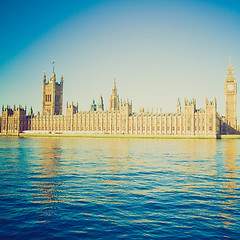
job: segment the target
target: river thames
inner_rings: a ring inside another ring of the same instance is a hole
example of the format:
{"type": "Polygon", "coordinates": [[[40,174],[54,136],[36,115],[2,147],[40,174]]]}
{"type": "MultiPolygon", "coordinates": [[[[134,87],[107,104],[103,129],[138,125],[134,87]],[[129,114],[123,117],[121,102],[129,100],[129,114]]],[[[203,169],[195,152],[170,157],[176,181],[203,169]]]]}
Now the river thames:
{"type": "Polygon", "coordinates": [[[239,239],[240,233],[240,177],[240,141],[235,139],[231,140],[189,140],[123,139],[50,138],[0,138],[0,239],[7,239],[211,239],[239,239]]]}

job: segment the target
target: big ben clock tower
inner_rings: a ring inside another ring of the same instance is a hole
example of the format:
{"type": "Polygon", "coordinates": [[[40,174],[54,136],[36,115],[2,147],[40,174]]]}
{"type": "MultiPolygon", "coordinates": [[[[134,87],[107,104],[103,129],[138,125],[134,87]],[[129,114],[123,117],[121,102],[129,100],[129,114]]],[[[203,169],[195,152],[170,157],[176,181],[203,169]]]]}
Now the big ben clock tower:
{"type": "Polygon", "coordinates": [[[229,59],[229,66],[227,70],[227,76],[225,80],[224,88],[225,94],[225,114],[226,120],[228,125],[235,129],[237,129],[237,123],[236,104],[236,97],[237,87],[235,78],[233,74],[233,69],[231,65],[231,59],[229,59]]]}

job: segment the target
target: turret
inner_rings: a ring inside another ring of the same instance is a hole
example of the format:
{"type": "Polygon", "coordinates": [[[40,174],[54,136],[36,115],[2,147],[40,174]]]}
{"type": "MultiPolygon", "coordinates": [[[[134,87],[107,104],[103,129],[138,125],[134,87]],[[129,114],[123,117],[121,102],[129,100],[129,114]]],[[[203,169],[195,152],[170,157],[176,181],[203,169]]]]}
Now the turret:
{"type": "Polygon", "coordinates": [[[101,94],[99,101],[98,110],[103,111],[104,111],[104,107],[103,98],[101,94]]]}
{"type": "Polygon", "coordinates": [[[91,109],[89,110],[93,111],[96,111],[97,110],[97,106],[95,102],[95,101],[94,99],[91,105],[91,109]]]}
{"type": "Polygon", "coordinates": [[[206,125],[205,134],[208,135],[216,135],[217,133],[217,125],[216,121],[217,111],[217,106],[216,99],[215,96],[213,101],[209,101],[206,97],[205,102],[205,111],[206,125]]]}
{"type": "Polygon", "coordinates": [[[46,74],[44,70],[43,83],[46,83],[46,74]]]}
{"type": "Polygon", "coordinates": [[[177,114],[180,114],[181,112],[181,108],[180,99],[178,97],[177,108],[177,114]]]}
{"type": "Polygon", "coordinates": [[[112,94],[118,95],[117,94],[116,81],[115,77],[114,79],[114,84],[112,90],[112,94]]]}
{"type": "Polygon", "coordinates": [[[112,89],[112,93],[110,99],[110,104],[109,111],[115,111],[119,110],[119,96],[117,94],[116,81],[114,78],[114,84],[112,89]]]}
{"type": "Polygon", "coordinates": [[[121,114],[124,115],[130,116],[132,113],[132,101],[129,102],[129,100],[125,101],[127,100],[123,101],[121,99],[121,114]]]}
{"type": "Polygon", "coordinates": [[[69,116],[73,116],[74,113],[75,115],[78,111],[78,104],[76,105],[75,106],[73,102],[70,104],[69,105],[67,101],[66,115],[69,116]]]}
{"type": "Polygon", "coordinates": [[[30,115],[33,116],[34,116],[33,109],[31,106],[30,111],[30,115]]]}
{"type": "Polygon", "coordinates": [[[216,98],[215,96],[213,101],[209,101],[207,97],[205,99],[206,110],[208,107],[214,108],[216,110],[217,107],[216,98]]]}
{"type": "Polygon", "coordinates": [[[196,110],[196,99],[193,98],[192,101],[187,101],[189,100],[184,99],[184,106],[185,110],[184,108],[186,114],[189,113],[194,113],[196,110]]]}
{"type": "Polygon", "coordinates": [[[231,57],[229,57],[229,65],[227,71],[227,75],[233,75],[233,69],[231,63],[231,57]]]}
{"type": "Polygon", "coordinates": [[[45,114],[45,108],[46,96],[46,92],[45,94],[46,90],[45,92],[46,86],[46,75],[44,70],[43,80],[42,91],[42,114],[45,114]]]}
{"type": "Polygon", "coordinates": [[[56,76],[55,72],[52,74],[51,81],[56,82],[56,76]]]}

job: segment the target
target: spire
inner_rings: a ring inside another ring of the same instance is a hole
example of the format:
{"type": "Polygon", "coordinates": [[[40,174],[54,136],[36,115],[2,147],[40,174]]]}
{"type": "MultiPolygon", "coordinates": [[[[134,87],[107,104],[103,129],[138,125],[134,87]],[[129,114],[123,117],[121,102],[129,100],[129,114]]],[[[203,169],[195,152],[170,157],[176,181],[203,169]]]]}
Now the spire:
{"type": "Polygon", "coordinates": [[[30,111],[30,115],[33,116],[33,109],[31,105],[30,111]]]}
{"type": "Polygon", "coordinates": [[[96,111],[97,110],[97,106],[95,102],[95,101],[94,99],[91,105],[91,109],[89,110],[93,111],[96,111]]]}
{"type": "Polygon", "coordinates": [[[53,73],[52,74],[51,81],[55,81],[56,83],[56,77],[54,64],[55,62],[55,61],[54,59],[52,63],[53,69],[53,73]]]}
{"type": "Polygon", "coordinates": [[[178,97],[177,108],[177,113],[180,114],[181,112],[181,106],[180,99],[178,97]]]}
{"type": "Polygon", "coordinates": [[[55,71],[52,75],[51,81],[57,82],[56,81],[56,76],[55,71]]]}
{"type": "Polygon", "coordinates": [[[101,94],[99,101],[98,110],[100,110],[104,111],[104,109],[103,98],[101,94]]]}
{"type": "Polygon", "coordinates": [[[114,82],[112,90],[112,93],[110,99],[110,105],[109,110],[111,111],[115,111],[119,110],[119,96],[117,95],[116,80],[114,77],[114,82]]]}
{"type": "Polygon", "coordinates": [[[231,63],[231,56],[229,56],[229,65],[227,70],[228,74],[233,74],[233,69],[231,63]]]}
{"type": "Polygon", "coordinates": [[[178,98],[177,106],[180,106],[180,99],[178,98]]]}
{"type": "Polygon", "coordinates": [[[61,75],[61,78],[60,82],[63,83],[63,75],[61,75]]]}
{"type": "Polygon", "coordinates": [[[43,82],[46,82],[46,74],[44,70],[43,82]]]}
{"type": "Polygon", "coordinates": [[[115,77],[114,79],[114,83],[112,91],[112,94],[118,95],[117,94],[116,81],[115,77]]]}

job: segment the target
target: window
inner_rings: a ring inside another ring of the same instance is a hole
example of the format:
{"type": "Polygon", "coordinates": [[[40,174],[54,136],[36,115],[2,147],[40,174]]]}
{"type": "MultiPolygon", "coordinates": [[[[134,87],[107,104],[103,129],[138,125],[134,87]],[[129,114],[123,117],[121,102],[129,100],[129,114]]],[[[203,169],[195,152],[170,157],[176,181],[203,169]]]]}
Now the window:
{"type": "Polygon", "coordinates": [[[46,95],[45,98],[46,102],[51,102],[51,95],[46,95]]]}

